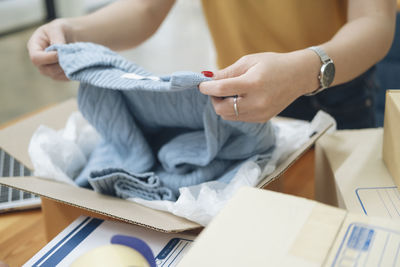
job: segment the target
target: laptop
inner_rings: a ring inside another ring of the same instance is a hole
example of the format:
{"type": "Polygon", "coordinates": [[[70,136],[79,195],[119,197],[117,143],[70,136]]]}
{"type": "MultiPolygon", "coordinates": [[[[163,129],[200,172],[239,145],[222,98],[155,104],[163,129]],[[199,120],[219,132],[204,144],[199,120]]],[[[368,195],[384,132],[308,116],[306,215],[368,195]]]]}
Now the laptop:
{"type": "MultiPolygon", "coordinates": [[[[41,200],[40,200],[39,196],[26,192],[0,185],[0,213],[15,210],[20,210],[31,209],[40,207],[41,200]]],[[[0,149],[0,176],[3,177],[26,176],[31,176],[32,172],[25,166],[1,148],[0,149]]]]}

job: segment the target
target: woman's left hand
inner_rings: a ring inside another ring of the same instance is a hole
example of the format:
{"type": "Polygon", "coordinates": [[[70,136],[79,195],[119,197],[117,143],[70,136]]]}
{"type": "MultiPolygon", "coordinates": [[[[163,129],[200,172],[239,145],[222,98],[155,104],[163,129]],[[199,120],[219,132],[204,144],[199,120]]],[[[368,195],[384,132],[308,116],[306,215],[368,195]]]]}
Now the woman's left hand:
{"type": "Polygon", "coordinates": [[[215,73],[212,81],[202,82],[199,87],[201,93],[212,96],[212,103],[217,114],[226,120],[236,120],[248,122],[265,122],[279,113],[300,96],[313,91],[319,87],[318,75],[321,64],[319,58],[313,51],[307,50],[301,50],[289,53],[274,53],[270,52],[247,55],[241,58],[232,65],[215,73]],[[237,95],[237,104],[238,116],[236,116],[234,108],[234,98],[229,96],[234,96],[237,95]]]}

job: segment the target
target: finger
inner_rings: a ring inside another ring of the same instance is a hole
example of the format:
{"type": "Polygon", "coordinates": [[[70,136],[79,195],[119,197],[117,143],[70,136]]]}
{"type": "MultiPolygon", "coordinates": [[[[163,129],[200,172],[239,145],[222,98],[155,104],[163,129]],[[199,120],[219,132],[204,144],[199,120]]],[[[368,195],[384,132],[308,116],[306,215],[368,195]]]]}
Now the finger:
{"type": "Polygon", "coordinates": [[[268,121],[272,116],[272,115],[265,111],[261,112],[253,111],[246,112],[242,112],[238,110],[238,115],[234,114],[229,114],[221,116],[222,119],[232,121],[240,121],[254,123],[264,123],[268,121]]]}
{"type": "Polygon", "coordinates": [[[57,64],[58,62],[58,55],[56,51],[44,52],[46,51],[34,51],[30,56],[31,60],[35,66],[43,66],[53,64],[57,64]]]}
{"type": "Polygon", "coordinates": [[[252,61],[250,56],[245,56],[236,61],[235,63],[223,69],[216,72],[215,73],[213,79],[216,80],[230,78],[237,77],[243,75],[250,68],[256,63],[252,61]]]}
{"type": "Polygon", "coordinates": [[[239,121],[251,123],[264,123],[268,120],[261,117],[260,118],[250,114],[242,114],[244,115],[239,114],[239,116],[221,116],[222,119],[229,121],[239,121]]]}
{"type": "Polygon", "coordinates": [[[208,81],[200,83],[199,88],[201,93],[212,96],[223,97],[245,94],[249,85],[245,78],[242,76],[238,77],[218,80],[208,81]]]}
{"type": "Polygon", "coordinates": [[[70,81],[66,76],[64,73],[60,73],[62,74],[59,74],[54,77],[51,77],[55,80],[60,81],[70,81]]]}
{"type": "Polygon", "coordinates": [[[64,74],[65,76],[63,69],[56,63],[57,64],[53,64],[41,66],[39,67],[39,71],[44,75],[46,75],[52,77],[52,78],[57,76],[61,74],[64,74]]]}
{"type": "Polygon", "coordinates": [[[42,38],[34,34],[29,41],[27,46],[29,52],[30,58],[34,65],[38,66],[56,63],[58,60],[57,53],[54,51],[49,52],[45,52],[44,49],[48,46],[48,42],[42,38]]]}
{"type": "Polygon", "coordinates": [[[45,52],[45,50],[48,46],[52,44],[61,43],[61,44],[66,43],[65,37],[63,31],[58,27],[48,27],[46,28],[42,27],[36,30],[28,42],[28,50],[32,61],[34,65],[38,66],[57,63],[58,59],[57,52],[53,51],[45,52]]]}
{"type": "Polygon", "coordinates": [[[233,121],[237,120],[249,122],[257,122],[255,123],[265,122],[271,118],[275,114],[271,114],[271,109],[266,109],[262,102],[258,103],[249,97],[248,96],[244,97],[239,96],[236,101],[237,107],[238,116],[236,116],[234,105],[234,98],[232,97],[225,98],[213,97],[211,98],[216,114],[220,116],[224,119],[233,121]]]}
{"type": "MultiPolygon", "coordinates": [[[[217,115],[222,116],[236,116],[234,105],[234,97],[221,98],[217,97],[212,97],[211,100],[215,111],[217,115]]],[[[245,114],[249,112],[248,110],[241,110],[240,108],[240,104],[244,98],[239,96],[236,101],[237,110],[239,114],[245,114]]]]}
{"type": "Polygon", "coordinates": [[[257,103],[248,97],[243,98],[238,98],[237,105],[238,117],[234,110],[233,102],[228,104],[233,105],[230,107],[226,105],[227,112],[222,111],[221,118],[228,120],[237,120],[246,122],[263,123],[267,121],[272,118],[276,114],[273,107],[265,108],[265,105],[261,106],[260,107],[260,103],[257,103]],[[233,109],[233,112],[229,111],[233,109]]]}
{"type": "Polygon", "coordinates": [[[34,65],[39,66],[44,65],[53,64],[58,62],[58,58],[57,53],[56,51],[45,52],[44,50],[49,44],[45,37],[41,36],[39,31],[38,33],[35,32],[31,38],[28,43],[28,50],[30,55],[31,61],[32,61],[34,65]]]}
{"type": "Polygon", "coordinates": [[[46,34],[43,29],[43,27],[40,27],[34,32],[29,40],[27,45],[29,52],[38,51],[42,51],[49,45],[49,41],[46,34]]]}

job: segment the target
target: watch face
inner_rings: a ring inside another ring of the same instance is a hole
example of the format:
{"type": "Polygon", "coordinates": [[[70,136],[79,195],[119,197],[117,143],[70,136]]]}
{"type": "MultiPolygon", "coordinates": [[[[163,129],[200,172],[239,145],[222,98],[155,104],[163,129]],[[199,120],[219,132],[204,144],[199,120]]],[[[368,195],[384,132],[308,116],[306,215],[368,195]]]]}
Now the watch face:
{"type": "Polygon", "coordinates": [[[333,81],[335,74],[335,67],[333,63],[334,62],[328,62],[321,67],[321,83],[322,87],[329,87],[330,85],[333,81]]]}

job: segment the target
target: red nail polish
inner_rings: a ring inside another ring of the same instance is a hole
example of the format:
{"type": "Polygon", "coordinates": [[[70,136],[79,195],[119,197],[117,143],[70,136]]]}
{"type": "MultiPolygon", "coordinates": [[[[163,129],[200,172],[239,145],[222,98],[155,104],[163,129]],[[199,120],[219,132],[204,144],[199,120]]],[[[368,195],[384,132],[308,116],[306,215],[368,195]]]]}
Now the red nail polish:
{"type": "Polygon", "coordinates": [[[210,78],[214,76],[213,72],[209,71],[203,71],[201,72],[205,77],[209,77],[210,78]]]}

